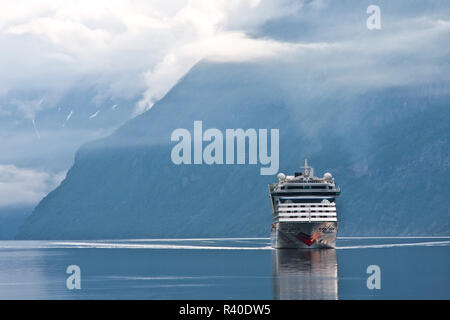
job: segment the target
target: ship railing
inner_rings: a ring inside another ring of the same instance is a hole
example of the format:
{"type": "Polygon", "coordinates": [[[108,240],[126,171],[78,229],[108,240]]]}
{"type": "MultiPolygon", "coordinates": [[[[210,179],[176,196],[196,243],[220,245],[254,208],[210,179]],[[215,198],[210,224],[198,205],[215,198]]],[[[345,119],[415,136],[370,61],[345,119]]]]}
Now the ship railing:
{"type": "Polygon", "coordinates": [[[287,188],[283,187],[277,190],[277,192],[290,192],[294,191],[303,192],[312,192],[310,191],[319,192],[325,192],[323,191],[330,192],[340,192],[340,189],[338,188],[331,188],[331,189],[327,187],[321,188],[302,188],[302,186],[289,186],[289,188],[287,188]]]}
{"type": "Polygon", "coordinates": [[[336,215],[337,211],[335,210],[278,210],[277,213],[279,215],[283,214],[283,215],[302,214],[309,214],[307,213],[316,214],[332,214],[336,215]]]}
{"type": "Polygon", "coordinates": [[[331,203],[282,203],[278,204],[278,207],[279,209],[284,208],[328,208],[332,207],[335,208],[336,206],[337,205],[333,202],[329,202],[331,203]]]}
{"type": "Polygon", "coordinates": [[[329,222],[337,221],[337,213],[335,208],[319,208],[315,209],[305,208],[301,210],[294,210],[287,208],[285,208],[290,210],[285,210],[281,209],[277,210],[276,214],[274,218],[275,222],[322,222],[331,221],[329,222]]]}
{"type": "Polygon", "coordinates": [[[278,217],[275,222],[337,222],[337,217],[324,217],[318,218],[310,217],[312,218],[306,217],[300,217],[290,218],[278,217]]]}
{"type": "Polygon", "coordinates": [[[329,217],[333,217],[337,216],[336,212],[278,212],[277,215],[279,217],[293,217],[297,216],[308,217],[314,217],[318,216],[329,217]]]}

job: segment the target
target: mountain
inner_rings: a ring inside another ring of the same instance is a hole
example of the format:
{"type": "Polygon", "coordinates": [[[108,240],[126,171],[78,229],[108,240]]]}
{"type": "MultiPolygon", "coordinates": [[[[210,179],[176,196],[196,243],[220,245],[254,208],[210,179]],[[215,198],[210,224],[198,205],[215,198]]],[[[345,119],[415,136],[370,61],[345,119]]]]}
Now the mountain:
{"type": "Polygon", "coordinates": [[[27,92],[26,88],[21,92],[14,91],[5,96],[0,97],[0,148],[0,164],[13,164],[19,167],[34,168],[54,172],[65,171],[73,164],[73,153],[82,145],[88,141],[107,136],[131,117],[137,98],[127,100],[106,98],[102,100],[98,98],[99,94],[97,88],[90,88],[84,84],[78,84],[73,88],[57,96],[48,95],[44,92],[39,91],[27,92]],[[12,152],[19,149],[21,152],[12,152]]]}
{"type": "Polygon", "coordinates": [[[0,208],[0,240],[9,240],[14,239],[20,227],[28,216],[32,213],[33,207],[27,206],[22,206],[20,207],[12,207],[0,208]]]}
{"type": "MultiPolygon", "coordinates": [[[[63,174],[73,163],[73,154],[82,145],[88,141],[107,136],[131,117],[137,98],[133,97],[128,100],[116,98],[99,98],[99,89],[83,83],[78,83],[72,88],[57,95],[53,95],[41,90],[30,90],[26,85],[20,90],[16,90],[0,95],[0,186],[3,186],[0,202],[0,239],[13,239],[19,227],[31,213],[34,207],[26,197],[34,192],[22,186],[19,193],[14,194],[14,175],[1,169],[7,166],[15,166],[18,170],[33,171],[52,176],[63,174]],[[14,207],[6,206],[3,199],[7,199],[9,194],[13,194],[18,200],[22,195],[23,202],[14,207]]],[[[39,182],[33,181],[33,177],[27,176],[28,188],[41,188],[39,182]]]]}
{"type": "Polygon", "coordinates": [[[238,128],[280,129],[280,172],[289,173],[296,171],[306,156],[318,175],[330,171],[343,191],[338,203],[340,218],[339,235],[433,235],[450,233],[448,200],[450,192],[446,184],[449,179],[449,133],[450,100],[448,86],[438,82],[416,82],[403,85],[360,87],[345,83],[333,87],[326,81],[328,74],[319,72],[314,75],[280,62],[224,63],[203,61],[195,66],[167,95],[146,112],[128,121],[108,137],[88,143],[79,149],[65,180],[42,200],[21,228],[17,239],[99,239],[103,238],[268,236],[271,219],[267,184],[276,180],[275,176],[260,175],[260,165],[175,165],[171,160],[172,149],[176,143],[169,139],[176,128],[184,128],[192,132],[195,120],[202,120],[204,129],[216,128],[222,131],[238,128]]]}

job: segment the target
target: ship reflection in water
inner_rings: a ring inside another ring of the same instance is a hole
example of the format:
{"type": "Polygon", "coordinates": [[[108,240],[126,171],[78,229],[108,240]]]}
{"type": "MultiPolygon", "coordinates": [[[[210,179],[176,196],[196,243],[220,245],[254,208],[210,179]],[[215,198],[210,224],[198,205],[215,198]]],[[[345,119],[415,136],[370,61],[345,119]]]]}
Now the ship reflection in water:
{"type": "Polygon", "coordinates": [[[335,249],[279,249],[273,251],[272,255],[273,289],[273,299],[289,300],[312,299],[321,299],[334,300],[338,299],[337,257],[335,249]]]}

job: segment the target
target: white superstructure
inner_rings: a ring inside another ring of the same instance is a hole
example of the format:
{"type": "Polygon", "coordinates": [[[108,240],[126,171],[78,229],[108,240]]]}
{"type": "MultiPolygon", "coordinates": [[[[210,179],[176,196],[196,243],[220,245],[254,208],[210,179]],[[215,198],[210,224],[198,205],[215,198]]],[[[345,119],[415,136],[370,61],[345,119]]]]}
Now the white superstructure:
{"type": "Polygon", "coordinates": [[[277,175],[278,183],[269,185],[269,189],[273,212],[273,220],[271,237],[272,239],[272,244],[275,248],[334,247],[337,230],[337,213],[335,200],[340,194],[340,188],[336,186],[333,176],[329,173],[325,173],[322,178],[315,177],[313,168],[309,166],[305,158],[304,171],[293,176],[286,176],[281,173],[277,175]]]}

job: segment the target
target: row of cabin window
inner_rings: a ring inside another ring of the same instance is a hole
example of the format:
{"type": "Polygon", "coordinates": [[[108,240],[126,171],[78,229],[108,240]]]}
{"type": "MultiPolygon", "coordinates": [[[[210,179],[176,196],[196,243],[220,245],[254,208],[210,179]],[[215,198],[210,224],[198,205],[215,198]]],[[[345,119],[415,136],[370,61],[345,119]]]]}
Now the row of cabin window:
{"type": "Polygon", "coordinates": [[[333,189],[333,187],[331,186],[289,186],[285,186],[281,188],[282,190],[291,189],[333,189]]]}
{"type": "MultiPolygon", "coordinates": [[[[299,213],[308,212],[310,211],[300,210],[298,211],[281,211],[284,213],[299,213]]],[[[315,212],[311,212],[313,213],[328,212],[330,212],[330,211],[318,210],[313,211],[315,212]]],[[[331,213],[332,212],[333,212],[332,210],[331,213]]]]}
{"type": "Polygon", "coordinates": [[[289,216],[289,218],[332,218],[334,217],[326,216],[289,216]]]}
{"type": "Polygon", "coordinates": [[[330,204],[318,205],[311,204],[313,205],[298,205],[290,204],[286,206],[282,206],[285,208],[289,208],[302,207],[335,207],[330,204]]]}

